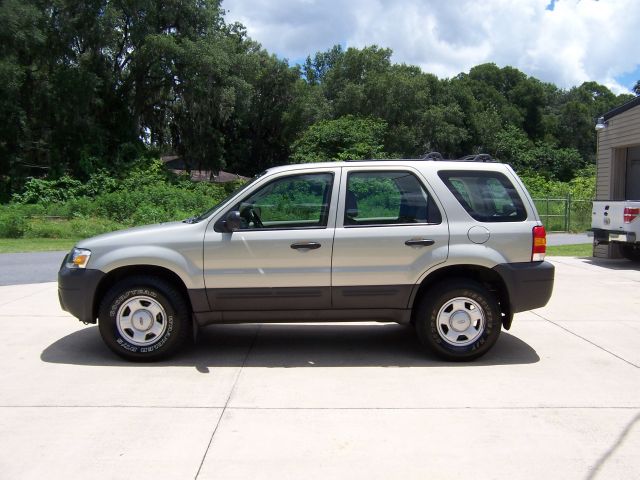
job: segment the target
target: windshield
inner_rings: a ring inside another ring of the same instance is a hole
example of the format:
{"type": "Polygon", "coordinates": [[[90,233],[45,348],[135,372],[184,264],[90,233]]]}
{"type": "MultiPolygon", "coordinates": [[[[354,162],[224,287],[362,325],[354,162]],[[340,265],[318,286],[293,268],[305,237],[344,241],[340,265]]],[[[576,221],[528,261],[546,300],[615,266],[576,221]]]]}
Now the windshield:
{"type": "Polygon", "coordinates": [[[203,213],[199,215],[186,220],[184,221],[187,223],[197,223],[202,221],[210,217],[219,207],[225,203],[231,198],[247,188],[251,185],[266,172],[264,172],[256,176],[246,183],[240,186],[224,199],[203,213]]]}

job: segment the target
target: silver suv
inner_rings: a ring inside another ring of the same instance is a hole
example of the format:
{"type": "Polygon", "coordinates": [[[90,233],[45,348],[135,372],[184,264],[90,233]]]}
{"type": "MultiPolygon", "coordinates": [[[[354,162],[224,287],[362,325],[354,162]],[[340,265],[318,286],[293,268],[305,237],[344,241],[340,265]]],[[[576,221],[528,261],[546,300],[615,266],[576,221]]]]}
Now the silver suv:
{"type": "Polygon", "coordinates": [[[422,343],[431,351],[447,360],[471,360],[484,354],[496,343],[502,326],[509,330],[514,313],[544,306],[551,296],[555,268],[544,260],[546,235],[533,203],[522,182],[508,165],[488,161],[485,155],[463,161],[417,160],[387,160],[291,165],[269,169],[209,211],[186,221],[140,227],[99,236],[79,242],[65,259],[59,273],[59,296],[62,307],[85,323],[98,323],[101,335],[110,349],[129,360],[150,360],[169,356],[191,339],[194,328],[216,323],[265,322],[371,321],[413,324],[422,343]]]}

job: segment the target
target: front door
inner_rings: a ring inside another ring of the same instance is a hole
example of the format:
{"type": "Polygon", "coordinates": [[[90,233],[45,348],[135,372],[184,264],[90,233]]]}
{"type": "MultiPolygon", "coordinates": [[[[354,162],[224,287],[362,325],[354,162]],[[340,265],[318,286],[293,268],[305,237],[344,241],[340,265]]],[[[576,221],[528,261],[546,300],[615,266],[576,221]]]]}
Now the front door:
{"type": "Polygon", "coordinates": [[[447,221],[417,172],[408,168],[367,168],[350,167],[343,169],[339,211],[335,236],[332,272],[332,302],[334,308],[370,308],[403,309],[407,308],[412,289],[423,273],[447,259],[449,235],[447,221]]]}
{"type": "Polygon", "coordinates": [[[218,311],[243,311],[317,309],[330,308],[331,257],[335,222],[336,197],[339,185],[340,168],[318,170],[313,169],[276,175],[260,182],[237,203],[223,212],[223,217],[230,211],[239,211],[241,219],[240,229],[231,233],[220,231],[212,221],[208,227],[204,242],[204,277],[208,298],[212,309],[218,311]]]}

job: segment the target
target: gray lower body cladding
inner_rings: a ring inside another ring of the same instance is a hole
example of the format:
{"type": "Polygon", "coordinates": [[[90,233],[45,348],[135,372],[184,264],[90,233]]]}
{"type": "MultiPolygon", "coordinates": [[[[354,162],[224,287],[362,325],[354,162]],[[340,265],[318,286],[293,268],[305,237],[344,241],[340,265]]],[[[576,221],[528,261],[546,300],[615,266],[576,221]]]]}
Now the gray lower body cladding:
{"type": "MultiPolygon", "coordinates": [[[[265,322],[274,321],[290,322],[297,321],[393,321],[406,324],[410,318],[410,298],[415,285],[377,285],[373,286],[268,288],[189,290],[189,295],[196,319],[202,325],[212,323],[235,323],[245,321],[265,322]]],[[[547,262],[524,262],[498,265],[493,269],[503,280],[509,295],[511,314],[545,306],[551,296],[554,279],[554,266],[547,262]]],[[[58,274],[59,298],[62,308],[84,322],[95,323],[94,298],[99,285],[105,274],[98,270],[86,269],[70,269],[63,267],[58,274]]]]}
{"type": "Polygon", "coordinates": [[[105,275],[102,271],[90,269],[70,269],[66,267],[62,267],[58,274],[58,291],[59,301],[62,309],[70,313],[81,321],[87,323],[96,323],[96,318],[93,308],[93,302],[97,288],[100,282],[105,275]]]}
{"type": "Polygon", "coordinates": [[[362,286],[305,287],[245,288],[223,289],[207,289],[207,294],[212,310],[219,311],[257,311],[280,310],[346,309],[407,309],[414,285],[364,285],[362,286]]]}
{"type": "Polygon", "coordinates": [[[555,267],[548,262],[525,262],[521,263],[508,263],[498,265],[492,269],[497,272],[503,280],[509,295],[510,307],[512,313],[520,312],[542,307],[546,305],[550,298],[553,290],[555,267]]]}

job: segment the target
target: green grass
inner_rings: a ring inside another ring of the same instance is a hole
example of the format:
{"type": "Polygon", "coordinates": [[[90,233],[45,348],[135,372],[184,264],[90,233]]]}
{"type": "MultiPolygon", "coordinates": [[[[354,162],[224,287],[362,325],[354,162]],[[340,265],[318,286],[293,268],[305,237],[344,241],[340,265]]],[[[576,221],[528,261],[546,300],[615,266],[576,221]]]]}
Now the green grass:
{"type": "Polygon", "coordinates": [[[0,253],[13,253],[28,252],[51,251],[65,251],[69,250],[78,240],[70,239],[31,238],[20,238],[16,239],[12,238],[0,238],[0,253]]]}
{"type": "Polygon", "coordinates": [[[579,244],[575,245],[547,246],[547,255],[552,256],[564,256],[587,257],[591,257],[593,252],[592,251],[592,244],[579,244]]]}

